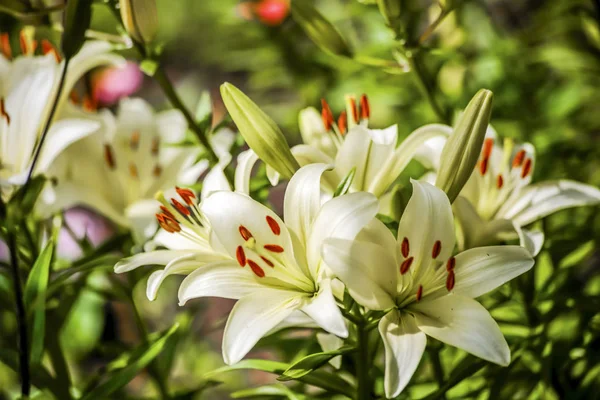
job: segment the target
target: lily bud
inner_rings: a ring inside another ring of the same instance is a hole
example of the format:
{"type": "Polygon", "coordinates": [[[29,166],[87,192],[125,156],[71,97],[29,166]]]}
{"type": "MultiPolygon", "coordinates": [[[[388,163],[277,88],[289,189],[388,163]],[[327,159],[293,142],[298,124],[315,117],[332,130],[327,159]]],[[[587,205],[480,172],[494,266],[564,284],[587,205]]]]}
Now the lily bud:
{"type": "Polygon", "coordinates": [[[442,151],[439,171],[436,182],[436,186],[445,191],[452,203],[456,198],[471,175],[477,163],[485,137],[491,114],[493,93],[485,89],[481,89],[470,101],[455,127],[453,133],[448,139],[442,151]]]}
{"type": "Polygon", "coordinates": [[[64,30],[61,45],[63,54],[67,59],[72,57],[79,52],[85,40],[85,32],[90,27],[92,8],[92,0],[69,0],[66,5],[63,24],[64,30]]]}
{"type": "Polygon", "coordinates": [[[313,42],[324,51],[342,56],[351,57],[352,53],[348,45],[337,29],[333,26],[331,22],[327,19],[307,2],[303,1],[292,1],[292,17],[298,23],[313,42]]]}
{"type": "Polygon", "coordinates": [[[229,83],[224,83],[221,87],[221,95],[228,111],[248,145],[260,158],[283,176],[289,179],[300,166],[292,154],[289,146],[282,132],[272,119],[263,112],[255,103],[236,87],[229,83]]]}
{"type": "Polygon", "coordinates": [[[158,21],[156,0],[120,0],[120,9],[122,21],[129,35],[138,42],[143,43],[150,43],[155,37],[158,27],[158,21]]]}

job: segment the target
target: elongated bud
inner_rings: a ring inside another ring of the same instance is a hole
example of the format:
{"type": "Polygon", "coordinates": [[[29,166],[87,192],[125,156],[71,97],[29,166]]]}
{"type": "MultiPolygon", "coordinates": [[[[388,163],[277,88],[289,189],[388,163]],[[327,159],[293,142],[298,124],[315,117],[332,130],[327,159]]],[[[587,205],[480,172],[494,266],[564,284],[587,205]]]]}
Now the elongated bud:
{"type": "Polygon", "coordinates": [[[265,162],[286,178],[291,178],[295,171],[299,169],[299,165],[291,153],[290,148],[282,132],[272,119],[263,112],[255,103],[236,87],[229,83],[224,83],[221,87],[221,94],[226,107],[237,127],[251,149],[265,162]]]}
{"type": "Polygon", "coordinates": [[[396,26],[399,20],[402,7],[401,6],[402,0],[377,0],[377,4],[379,8],[379,10],[385,21],[387,26],[392,27],[396,26]]]}
{"type": "Polygon", "coordinates": [[[155,37],[158,27],[158,21],[156,0],[120,0],[120,9],[122,21],[129,35],[138,42],[143,43],[150,43],[155,37]]]}
{"type": "Polygon", "coordinates": [[[62,51],[65,58],[72,58],[81,48],[85,40],[85,31],[90,27],[92,8],[92,0],[69,0],[66,5],[63,24],[64,30],[61,46],[62,51]]]}
{"type": "Polygon", "coordinates": [[[308,2],[304,1],[292,1],[292,17],[298,23],[313,42],[323,50],[341,56],[352,57],[352,52],[348,45],[338,30],[334,27],[332,23],[328,20],[308,2]]]}
{"type": "Polygon", "coordinates": [[[491,114],[493,93],[485,89],[481,89],[470,101],[455,127],[453,133],[447,140],[442,152],[439,171],[435,185],[446,192],[451,202],[456,198],[471,175],[477,163],[485,137],[491,114]]]}

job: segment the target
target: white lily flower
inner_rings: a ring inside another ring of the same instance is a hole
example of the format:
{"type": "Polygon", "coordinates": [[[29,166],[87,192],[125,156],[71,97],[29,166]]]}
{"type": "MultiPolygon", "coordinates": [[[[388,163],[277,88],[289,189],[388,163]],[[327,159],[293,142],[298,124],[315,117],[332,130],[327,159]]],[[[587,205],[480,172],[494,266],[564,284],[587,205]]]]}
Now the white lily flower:
{"type": "Polygon", "coordinates": [[[343,111],[335,124],[330,107],[322,100],[323,109],[321,115],[313,108],[307,108],[300,113],[300,130],[305,143],[292,148],[292,152],[301,166],[313,163],[324,163],[336,165],[334,170],[325,174],[323,187],[331,193],[354,168],[355,172],[351,188],[351,192],[364,191],[372,193],[379,197],[387,191],[424,143],[430,139],[445,135],[445,133],[427,126],[413,132],[399,144],[397,124],[385,129],[371,129],[367,128],[370,111],[367,97],[362,95],[359,108],[353,96],[347,97],[347,111],[343,111]]]}
{"type": "Polygon", "coordinates": [[[122,99],[116,117],[107,111],[102,111],[99,115],[87,113],[88,118],[102,121],[102,129],[70,147],[61,155],[53,172],[58,179],[54,197],[47,201],[54,204],[47,211],[78,205],[88,206],[121,226],[132,229],[136,241],[142,242],[153,234],[156,229],[154,215],[159,204],[154,198],[156,191],[169,189],[177,184],[190,185],[208,168],[208,160],[195,161],[200,152],[198,148],[180,146],[188,125],[179,110],[172,110],[156,113],[147,102],[141,99],[122,99]]]}
{"type": "MultiPolygon", "coordinates": [[[[0,55],[0,184],[3,194],[9,194],[11,187],[24,184],[32,163],[32,159],[41,136],[42,130],[49,115],[60,77],[65,61],[58,61],[57,51],[46,41],[41,44],[46,56],[33,56],[33,46],[22,36],[23,55],[11,59],[10,47],[3,45],[0,55]]],[[[49,130],[33,174],[45,173],[59,154],[71,144],[91,134],[99,128],[99,122],[88,119],[72,117],[63,112],[64,105],[71,89],[83,74],[93,68],[105,64],[118,64],[124,61],[121,57],[110,53],[112,49],[109,43],[97,42],[88,42],[69,64],[62,95],[58,102],[55,118],[49,130]]]]}
{"type": "MultiPolygon", "coordinates": [[[[531,143],[516,145],[509,139],[504,139],[504,146],[500,146],[498,136],[490,125],[477,167],[453,205],[456,215],[460,221],[463,234],[460,247],[467,248],[496,243],[502,240],[520,237],[521,244],[526,246],[534,256],[540,251],[544,240],[542,232],[526,230],[522,228],[540,219],[560,210],[573,207],[600,204],[600,189],[571,180],[555,180],[531,184],[535,163],[535,149],[531,143]]],[[[444,142],[431,142],[427,142],[430,160],[434,161],[442,150],[444,142]]]]}
{"type": "Polygon", "coordinates": [[[475,248],[452,256],[455,245],[454,222],[450,203],[444,192],[428,183],[412,181],[413,193],[401,218],[397,239],[381,224],[371,224],[353,240],[328,239],[323,247],[323,257],[328,266],[345,284],[353,298],[360,304],[372,310],[391,310],[380,320],[379,329],[385,348],[385,392],[388,399],[397,396],[406,386],[417,367],[425,348],[427,335],[464,350],[486,360],[505,366],[510,363],[510,350],[498,326],[487,311],[474,298],[490,291],[530,269],[535,264],[527,250],[519,246],[498,246],[475,248]]]}
{"type": "Polygon", "coordinates": [[[375,216],[378,207],[376,198],[368,193],[355,193],[335,198],[321,206],[320,176],[329,168],[324,164],[313,164],[300,169],[289,182],[284,199],[285,223],[272,211],[244,194],[224,191],[214,193],[203,202],[202,212],[209,221],[214,235],[210,239],[217,241],[230,256],[230,260],[207,264],[197,269],[183,280],[179,292],[180,305],[193,298],[213,296],[239,299],[231,313],[224,332],[223,352],[225,363],[232,364],[242,359],[257,341],[297,310],[307,314],[323,329],[338,336],[347,337],[347,329],[333,294],[328,269],[321,259],[321,245],[327,238],[336,237],[351,240],[367,222],[375,216]]]}

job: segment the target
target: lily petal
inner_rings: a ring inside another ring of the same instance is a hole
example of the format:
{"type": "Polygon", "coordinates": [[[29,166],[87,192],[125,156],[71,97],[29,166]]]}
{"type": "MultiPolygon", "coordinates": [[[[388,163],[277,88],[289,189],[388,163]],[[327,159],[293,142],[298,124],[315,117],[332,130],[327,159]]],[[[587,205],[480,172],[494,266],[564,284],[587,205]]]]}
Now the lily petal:
{"type": "Polygon", "coordinates": [[[231,312],[225,328],[222,347],[225,364],[232,365],[241,360],[263,336],[302,305],[302,298],[295,292],[267,288],[243,297],[236,303],[231,312]]]}
{"type": "Polygon", "coordinates": [[[231,188],[222,167],[218,165],[216,165],[208,172],[204,179],[202,188],[201,193],[201,198],[202,200],[206,199],[210,195],[215,192],[222,191],[231,191],[231,188]]]}
{"type": "Polygon", "coordinates": [[[515,228],[519,236],[520,241],[520,245],[526,248],[530,252],[533,257],[536,257],[542,249],[545,238],[544,232],[537,230],[529,230],[520,228],[516,225],[515,228]]]}
{"type": "Polygon", "coordinates": [[[338,177],[340,181],[355,167],[355,172],[352,187],[355,191],[361,191],[366,189],[365,180],[368,161],[368,156],[373,143],[368,132],[367,128],[359,125],[351,129],[345,136],[343,143],[337,152],[334,171],[338,177]]]}
{"type": "Polygon", "coordinates": [[[409,382],[418,366],[424,352],[426,345],[426,335],[420,331],[416,324],[413,316],[406,313],[401,313],[397,310],[393,310],[384,316],[379,323],[379,331],[383,341],[385,350],[385,368],[384,385],[385,393],[387,398],[394,398],[399,395],[409,382]]]}
{"type": "Polygon", "coordinates": [[[448,344],[462,349],[476,356],[488,361],[504,366],[510,364],[510,349],[498,326],[489,313],[483,306],[473,299],[455,294],[451,294],[432,300],[425,300],[411,304],[410,309],[414,314],[417,326],[428,335],[448,344]]]}
{"type": "Polygon", "coordinates": [[[322,250],[324,261],[335,275],[345,284],[353,298],[360,304],[374,310],[384,310],[395,306],[394,298],[397,292],[396,284],[397,280],[396,262],[390,255],[389,250],[372,243],[340,239],[328,239],[324,244],[322,250]]]}
{"type": "Polygon", "coordinates": [[[426,168],[432,169],[436,171],[439,169],[440,161],[443,148],[444,147],[448,137],[452,134],[453,130],[451,126],[440,124],[429,124],[420,128],[422,132],[431,132],[432,134],[438,132],[440,136],[435,136],[425,141],[415,152],[414,159],[421,163],[426,168]]]}
{"type": "Polygon", "coordinates": [[[328,332],[340,337],[345,338],[349,335],[344,320],[333,295],[331,285],[329,279],[324,279],[320,284],[320,289],[318,293],[309,303],[304,306],[301,310],[313,319],[321,327],[328,332]]]}
{"type": "Polygon", "coordinates": [[[114,273],[124,273],[135,269],[141,266],[152,265],[166,265],[176,258],[183,256],[190,255],[191,251],[169,250],[156,250],[156,251],[140,253],[123,259],[116,264],[114,268],[114,273]]]}
{"type": "Polygon", "coordinates": [[[253,150],[249,149],[240,153],[237,158],[237,164],[234,181],[235,185],[235,191],[245,194],[249,195],[250,191],[250,181],[252,170],[255,164],[259,159],[257,154],[253,150]]]}
{"type": "MultiPolygon", "coordinates": [[[[324,352],[333,351],[338,349],[343,346],[344,341],[335,335],[318,332],[316,336],[318,342],[324,352]]],[[[342,357],[340,356],[333,357],[329,362],[334,368],[339,369],[341,368],[342,357]]]]}

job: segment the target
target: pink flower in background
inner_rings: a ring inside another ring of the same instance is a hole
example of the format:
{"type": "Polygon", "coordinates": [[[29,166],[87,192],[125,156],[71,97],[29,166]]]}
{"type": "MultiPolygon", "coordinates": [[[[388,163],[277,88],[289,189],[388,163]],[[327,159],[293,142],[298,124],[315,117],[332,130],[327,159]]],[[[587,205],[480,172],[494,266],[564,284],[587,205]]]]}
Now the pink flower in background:
{"type": "Polygon", "coordinates": [[[290,10],[290,0],[262,0],[258,1],[244,1],[240,3],[237,8],[238,15],[247,20],[258,20],[263,24],[269,26],[276,26],[281,24],[288,17],[290,10]]]}
{"type": "Polygon", "coordinates": [[[86,238],[94,248],[99,245],[114,234],[114,228],[105,218],[83,207],[74,207],[64,212],[65,224],[69,229],[63,227],[59,234],[57,249],[58,255],[62,258],[73,260],[83,256],[82,250],[72,235],[79,239],[86,238]]]}
{"type": "Polygon", "coordinates": [[[95,102],[101,105],[111,105],[115,103],[121,98],[129,96],[136,92],[143,83],[143,74],[136,63],[128,62],[123,67],[119,68],[115,67],[105,68],[94,74],[92,82],[93,92],[93,98],[95,102]]]}

